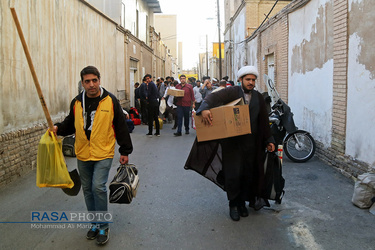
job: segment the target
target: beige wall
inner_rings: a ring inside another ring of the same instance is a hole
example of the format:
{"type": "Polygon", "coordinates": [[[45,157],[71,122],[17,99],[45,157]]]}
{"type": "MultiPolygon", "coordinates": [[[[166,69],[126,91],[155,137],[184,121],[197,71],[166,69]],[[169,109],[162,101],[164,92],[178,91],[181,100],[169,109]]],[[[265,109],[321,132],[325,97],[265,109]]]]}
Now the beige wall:
{"type": "MultiPolygon", "coordinates": [[[[250,36],[258,27],[263,21],[275,3],[275,1],[257,0],[245,0],[246,4],[246,10],[248,18],[245,20],[247,20],[246,25],[246,36],[250,36]]],[[[270,18],[276,14],[281,10],[288,4],[292,1],[279,1],[269,15],[268,18],[270,18]]]]}
{"type": "Polygon", "coordinates": [[[161,39],[162,39],[172,55],[173,55],[177,58],[178,53],[177,48],[177,16],[175,15],[154,15],[155,28],[156,32],[160,33],[161,39]]]}
{"type": "Polygon", "coordinates": [[[145,47],[142,47],[142,62],[144,73],[145,74],[150,74],[154,77],[155,75],[153,69],[152,71],[153,61],[153,57],[152,52],[145,47]]]}
{"type": "Polygon", "coordinates": [[[230,22],[230,18],[233,17],[240,6],[242,2],[242,0],[224,0],[224,19],[225,25],[229,24],[230,22]]]}
{"type": "MultiPolygon", "coordinates": [[[[103,86],[115,94],[120,90],[125,90],[124,64],[123,60],[117,57],[117,53],[123,54],[124,50],[123,34],[116,29],[116,24],[100,15],[80,1],[74,0],[69,0],[64,4],[58,1],[39,0],[41,1],[16,1],[15,7],[33,62],[47,105],[53,118],[59,117],[68,110],[71,99],[78,93],[78,83],[80,79],[79,73],[82,68],[88,65],[93,65],[99,68],[102,75],[101,81],[103,86]]],[[[0,1],[2,20],[0,25],[1,37],[0,60],[1,104],[0,134],[46,122],[40,105],[30,72],[9,8],[9,1],[0,1]]]]}

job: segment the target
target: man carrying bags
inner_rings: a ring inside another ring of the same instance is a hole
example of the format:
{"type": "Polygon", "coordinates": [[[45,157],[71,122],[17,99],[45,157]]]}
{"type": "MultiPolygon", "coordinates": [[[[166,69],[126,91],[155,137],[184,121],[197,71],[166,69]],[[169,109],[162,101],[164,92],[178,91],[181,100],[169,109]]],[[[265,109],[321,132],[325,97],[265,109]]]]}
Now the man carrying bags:
{"type": "MultiPolygon", "coordinates": [[[[129,162],[128,155],[132,152],[133,148],[130,136],[127,127],[126,120],[119,102],[115,96],[100,86],[100,74],[97,68],[93,66],[88,66],[83,69],[80,74],[84,91],[74,98],[71,103],[69,114],[62,123],[57,123],[53,131],[58,135],[66,136],[75,133],[75,149],[77,160],[86,205],[88,212],[106,212],[108,209],[108,202],[106,185],[110,169],[112,165],[116,140],[119,145],[120,159],[120,164],[125,164],[129,162]]],[[[96,238],[97,244],[101,245],[106,243],[109,238],[109,230],[108,223],[98,223],[93,225],[87,234],[86,238],[92,240],[96,238]]]]}

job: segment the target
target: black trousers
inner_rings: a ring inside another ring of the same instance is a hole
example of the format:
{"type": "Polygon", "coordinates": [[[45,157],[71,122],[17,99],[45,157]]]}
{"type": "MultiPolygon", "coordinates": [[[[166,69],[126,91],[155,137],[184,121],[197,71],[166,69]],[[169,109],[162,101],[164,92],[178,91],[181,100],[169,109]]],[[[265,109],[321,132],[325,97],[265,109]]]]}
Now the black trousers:
{"type": "Polygon", "coordinates": [[[147,101],[145,99],[141,99],[140,102],[141,108],[140,112],[141,110],[141,117],[142,123],[146,124],[148,121],[148,109],[147,105],[148,105],[147,101]]]}
{"type": "Polygon", "coordinates": [[[160,126],[158,118],[159,110],[159,106],[157,100],[153,101],[149,101],[151,102],[147,103],[148,119],[148,126],[149,134],[152,134],[153,128],[153,122],[155,122],[156,134],[160,134],[160,126]]]}

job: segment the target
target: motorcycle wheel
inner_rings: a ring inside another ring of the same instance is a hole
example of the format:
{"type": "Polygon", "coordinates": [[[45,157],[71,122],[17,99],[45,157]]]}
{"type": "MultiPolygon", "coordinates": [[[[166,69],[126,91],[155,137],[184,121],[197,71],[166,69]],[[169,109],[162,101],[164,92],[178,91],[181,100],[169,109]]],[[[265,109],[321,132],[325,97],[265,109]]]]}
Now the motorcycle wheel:
{"type": "Polygon", "coordinates": [[[307,161],[313,157],[315,153],[316,147],[315,141],[309,133],[305,131],[300,130],[288,135],[285,139],[284,142],[284,151],[288,158],[295,162],[302,163],[307,161]]]}

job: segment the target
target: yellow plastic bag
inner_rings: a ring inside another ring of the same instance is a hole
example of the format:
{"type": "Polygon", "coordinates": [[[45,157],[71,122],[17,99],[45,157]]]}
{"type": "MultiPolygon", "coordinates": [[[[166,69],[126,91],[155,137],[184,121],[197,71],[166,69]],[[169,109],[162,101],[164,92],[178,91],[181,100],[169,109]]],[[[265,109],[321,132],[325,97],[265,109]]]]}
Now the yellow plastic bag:
{"type": "MultiPolygon", "coordinates": [[[[161,129],[163,128],[163,121],[160,117],[158,118],[160,130],[161,129]]],[[[156,130],[155,120],[153,123],[153,126],[156,130]]]]}
{"type": "Polygon", "coordinates": [[[48,130],[42,137],[39,143],[37,157],[37,176],[36,183],[38,187],[45,187],[68,188],[72,188],[74,185],[74,183],[70,177],[65,161],[62,151],[62,144],[61,139],[56,138],[55,134],[48,130]]]}

